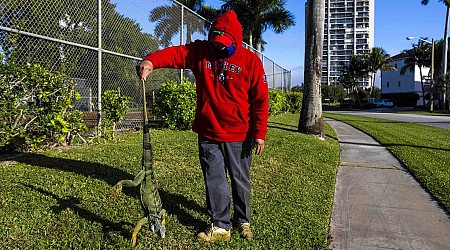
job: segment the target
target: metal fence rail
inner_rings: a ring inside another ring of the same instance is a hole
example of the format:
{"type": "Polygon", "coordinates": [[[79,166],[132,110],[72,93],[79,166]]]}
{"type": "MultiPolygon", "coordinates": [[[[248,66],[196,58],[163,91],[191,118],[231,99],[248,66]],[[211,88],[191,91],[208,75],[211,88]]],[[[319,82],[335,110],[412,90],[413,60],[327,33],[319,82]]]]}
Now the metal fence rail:
{"type": "MultiPolygon", "coordinates": [[[[38,64],[52,71],[62,72],[77,82],[76,89],[83,98],[76,104],[76,108],[85,112],[87,117],[92,119],[91,124],[99,124],[101,115],[101,94],[110,89],[120,89],[122,94],[131,97],[129,113],[124,121],[117,126],[118,129],[140,126],[141,120],[136,113],[142,112],[142,104],[138,78],[135,72],[135,65],[145,54],[168,46],[188,43],[197,39],[203,40],[207,38],[209,22],[176,1],[166,0],[155,1],[143,0],[120,1],[114,4],[109,1],[93,0],[33,0],[29,1],[13,0],[0,0],[0,50],[3,60],[14,58],[19,64],[38,64]]],[[[263,63],[269,84],[269,88],[288,90],[291,82],[290,71],[285,70],[267,57],[244,44],[246,48],[258,53],[263,63]]],[[[190,76],[189,72],[171,69],[162,69],[155,72],[147,81],[149,91],[158,89],[161,84],[169,79],[180,81],[181,77],[190,76]]]]}

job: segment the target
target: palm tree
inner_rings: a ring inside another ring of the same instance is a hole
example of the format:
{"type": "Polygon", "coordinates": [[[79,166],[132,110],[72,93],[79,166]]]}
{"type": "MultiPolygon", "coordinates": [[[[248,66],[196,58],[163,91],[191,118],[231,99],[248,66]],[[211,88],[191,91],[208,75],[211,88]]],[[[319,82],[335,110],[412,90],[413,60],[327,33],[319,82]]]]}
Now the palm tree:
{"type": "Polygon", "coordinates": [[[252,47],[254,44],[259,53],[261,52],[264,41],[262,38],[262,34],[269,29],[273,30],[276,34],[280,34],[290,27],[295,25],[295,19],[292,13],[285,9],[286,0],[223,0],[224,4],[220,7],[224,10],[228,10],[233,9],[236,13],[244,29],[244,41],[252,47]]]}
{"type": "Polygon", "coordinates": [[[305,66],[304,73],[305,79],[304,90],[304,94],[298,129],[301,132],[316,135],[323,139],[324,137],[324,129],[321,98],[321,76],[322,60],[324,28],[325,8],[325,0],[309,0],[306,4],[306,28],[305,45],[305,66]]]}
{"type": "Polygon", "coordinates": [[[352,92],[356,90],[359,104],[360,102],[359,95],[358,93],[359,79],[367,75],[367,68],[364,61],[357,55],[353,55],[347,64],[344,64],[344,68],[341,72],[340,81],[342,85],[350,91],[352,92]]]}
{"type": "MultiPolygon", "coordinates": [[[[155,8],[150,12],[149,19],[152,22],[156,22],[155,31],[155,35],[160,39],[163,46],[167,47],[172,44],[171,40],[177,33],[181,32],[181,28],[180,24],[181,22],[180,5],[174,2],[171,6],[162,6],[155,8]]],[[[188,18],[186,14],[183,21],[186,28],[186,43],[192,42],[192,35],[196,32],[206,36],[206,31],[209,26],[209,23],[195,16],[194,18],[188,18]]],[[[204,0],[179,0],[178,2],[182,4],[186,7],[196,12],[200,15],[205,14],[206,18],[212,20],[220,14],[219,10],[204,5],[204,0]]]]}
{"type": "Polygon", "coordinates": [[[423,105],[425,108],[425,96],[424,91],[423,72],[422,68],[427,66],[431,66],[430,46],[426,45],[421,39],[417,44],[413,44],[413,48],[409,50],[403,50],[403,52],[406,56],[405,61],[404,59],[404,64],[400,70],[400,75],[404,75],[408,69],[410,72],[414,72],[416,65],[419,69],[422,95],[423,105]]]}
{"type": "Polygon", "coordinates": [[[396,68],[389,65],[390,60],[390,56],[386,52],[384,49],[377,47],[373,47],[369,53],[364,54],[364,61],[367,67],[367,71],[369,74],[371,91],[370,92],[371,97],[373,97],[374,93],[375,80],[376,74],[379,70],[388,71],[394,71],[397,69],[396,68]]]}

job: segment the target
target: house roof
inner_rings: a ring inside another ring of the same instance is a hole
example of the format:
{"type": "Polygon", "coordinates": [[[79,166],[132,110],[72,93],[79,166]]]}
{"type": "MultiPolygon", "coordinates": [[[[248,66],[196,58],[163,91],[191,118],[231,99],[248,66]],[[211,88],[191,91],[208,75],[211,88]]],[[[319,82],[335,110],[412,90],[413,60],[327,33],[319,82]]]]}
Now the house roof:
{"type": "Polygon", "coordinates": [[[406,53],[402,52],[398,54],[391,57],[392,60],[395,61],[402,60],[408,57],[406,53]]]}

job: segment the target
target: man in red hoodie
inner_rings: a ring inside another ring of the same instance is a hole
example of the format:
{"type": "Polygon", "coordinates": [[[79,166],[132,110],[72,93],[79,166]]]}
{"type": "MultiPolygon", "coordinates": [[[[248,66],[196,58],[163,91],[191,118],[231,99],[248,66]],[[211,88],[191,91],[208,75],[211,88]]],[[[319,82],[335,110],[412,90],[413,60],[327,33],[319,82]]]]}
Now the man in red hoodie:
{"type": "Polygon", "coordinates": [[[154,69],[162,68],[191,69],[196,79],[197,108],[192,128],[198,135],[199,157],[204,177],[206,189],[206,200],[208,212],[211,218],[211,224],[205,231],[198,234],[199,240],[212,243],[219,241],[229,241],[231,236],[230,230],[232,226],[236,226],[242,238],[250,240],[254,237],[250,228],[250,168],[252,157],[252,146],[258,156],[263,150],[267,130],[268,110],[268,87],[262,62],[257,55],[242,47],[242,27],[234,11],[227,11],[216,19],[211,26],[209,33],[208,40],[197,40],[189,44],[170,47],[147,55],[138,66],[141,79],[146,79],[154,69]],[[227,170],[230,176],[234,211],[232,220],[230,215],[231,205],[230,189],[227,180],[227,170]]]}

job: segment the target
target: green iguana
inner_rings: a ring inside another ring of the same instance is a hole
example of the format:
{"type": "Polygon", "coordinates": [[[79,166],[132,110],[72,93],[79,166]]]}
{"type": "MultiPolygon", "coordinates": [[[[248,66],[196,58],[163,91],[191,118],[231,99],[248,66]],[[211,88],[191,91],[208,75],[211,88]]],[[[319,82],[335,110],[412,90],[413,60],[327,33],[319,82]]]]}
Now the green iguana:
{"type": "Polygon", "coordinates": [[[113,187],[116,189],[115,194],[115,198],[116,200],[122,190],[122,186],[129,187],[135,187],[140,185],[140,202],[144,211],[144,217],[140,220],[139,220],[134,228],[131,241],[133,248],[136,244],[136,240],[138,232],[144,224],[149,223],[150,229],[153,233],[159,232],[161,238],[165,238],[165,211],[162,207],[162,205],[158,190],[156,181],[154,177],[153,164],[153,154],[149,127],[147,113],[145,87],[145,80],[142,81],[143,103],[143,146],[142,165],[142,169],[133,180],[121,180],[113,187]]]}

